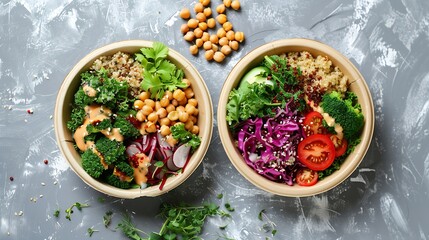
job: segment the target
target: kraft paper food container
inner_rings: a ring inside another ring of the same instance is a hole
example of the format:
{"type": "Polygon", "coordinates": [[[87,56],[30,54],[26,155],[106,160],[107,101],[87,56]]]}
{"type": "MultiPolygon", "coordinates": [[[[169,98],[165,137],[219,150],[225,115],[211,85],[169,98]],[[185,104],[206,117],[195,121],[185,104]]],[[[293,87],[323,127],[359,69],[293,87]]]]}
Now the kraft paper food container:
{"type": "Polygon", "coordinates": [[[259,188],[271,193],[282,196],[297,197],[309,196],[319,194],[327,191],[335,187],[348,178],[359,165],[364,157],[370,145],[374,129],[374,111],[373,102],[367,85],[363,77],[355,66],[344,56],[335,49],[317,41],[306,39],[284,39],[265,44],[255,49],[242,58],[234,67],[228,76],[221,91],[219,99],[217,116],[219,133],[224,148],[230,161],[235,167],[246,179],[259,188]],[[365,123],[360,137],[361,141],[341,165],[340,169],[312,186],[306,187],[295,184],[292,186],[282,183],[277,183],[269,180],[258,174],[250,167],[245,162],[238,149],[229,129],[226,119],[226,107],[228,100],[228,96],[231,90],[237,87],[244,74],[254,67],[258,66],[263,60],[264,56],[299,51],[307,51],[314,56],[320,55],[326,56],[332,61],[333,65],[339,67],[344,74],[349,77],[350,85],[349,90],[353,91],[357,95],[365,119],[365,123]]]}

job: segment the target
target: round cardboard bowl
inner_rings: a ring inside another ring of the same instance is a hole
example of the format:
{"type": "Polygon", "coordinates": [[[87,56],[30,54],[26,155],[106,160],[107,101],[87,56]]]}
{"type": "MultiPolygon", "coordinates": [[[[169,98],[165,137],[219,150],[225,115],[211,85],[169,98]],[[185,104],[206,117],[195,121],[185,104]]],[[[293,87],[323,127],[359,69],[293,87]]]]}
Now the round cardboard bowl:
{"type": "Polygon", "coordinates": [[[358,166],[364,157],[369,147],[372,138],[374,127],[374,107],[368,87],[364,79],[357,69],[349,60],[337,51],[330,47],[322,43],[313,40],[303,39],[286,39],[268,43],[257,48],[252,51],[240,60],[232,70],[226,80],[223,87],[219,98],[218,111],[218,129],[223,146],[230,160],[237,170],[249,181],[256,186],[266,191],[277,195],[293,197],[301,197],[319,194],[329,190],[335,187],[349,177],[358,166]],[[262,62],[265,55],[271,55],[289,52],[304,51],[304,50],[309,52],[315,56],[319,55],[328,56],[334,65],[339,67],[344,74],[348,76],[351,83],[350,90],[356,93],[365,118],[365,124],[361,134],[361,142],[347,158],[339,170],[312,186],[308,187],[303,187],[296,184],[292,186],[271,181],[258,174],[246,164],[238,149],[228,127],[226,120],[226,107],[230,91],[237,86],[245,73],[262,62]]]}
{"type": "Polygon", "coordinates": [[[114,197],[131,199],[144,196],[157,196],[165,193],[175,188],[185,181],[196,169],[202,161],[206,153],[212,136],[213,120],[213,109],[210,94],[202,77],[191,63],[176,51],[169,48],[168,59],[178,67],[184,71],[185,75],[191,82],[199,107],[198,125],[200,129],[201,144],[191,157],[184,171],[176,176],[169,177],[161,191],[158,185],[152,186],[145,189],[120,189],[97,180],[87,174],[81,165],[81,158],[78,152],[74,149],[72,133],[67,128],[66,124],[70,117],[71,105],[75,94],[80,84],[80,74],[88,69],[97,58],[104,55],[112,55],[119,51],[130,53],[138,53],[142,47],[152,47],[152,42],[141,40],[129,40],[113,43],[95,50],[87,55],[77,63],[65,78],[58,93],[56,103],[54,115],[54,124],[57,141],[63,155],[68,162],[74,172],[86,183],[93,188],[101,192],[114,197]]]}

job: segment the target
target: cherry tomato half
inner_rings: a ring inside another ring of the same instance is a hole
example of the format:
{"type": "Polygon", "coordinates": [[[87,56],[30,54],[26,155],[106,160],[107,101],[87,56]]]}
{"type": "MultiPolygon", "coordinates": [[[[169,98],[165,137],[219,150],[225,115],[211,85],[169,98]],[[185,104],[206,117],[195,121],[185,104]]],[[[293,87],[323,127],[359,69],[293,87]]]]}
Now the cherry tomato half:
{"type": "Polygon", "coordinates": [[[312,170],[307,168],[303,168],[299,170],[296,175],[296,181],[298,185],[303,186],[311,186],[317,183],[318,179],[318,172],[312,170]]]}
{"type": "Polygon", "coordinates": [[[308,136],[316,134],[324,134],[326,133],[326,129],[323,126],[323,117],[320,113],[316,111],[312,111],[306,115],[303,122],[303,126],[306,136],[308,136]]]}
{"type": "Polygon", "coordinates": [[[316,171],[320,171],[324,170],[330,166],[333,162],[335,158],[335,147],[333,143],[330,139],[328,135],[320,134],[315,134],[306,138],[298,144],[298,148],[297,152],[298,154],[298,158],[300,161],[302,163],[310,169],[316,171]]]}
{"type": "Polygon", "coordinates": [[[336,153],[335,152],[335,157],[337,157],[341,156],[346,152],[348,144],[345,138],[341,139],[339,139],[337,135],[330,135],[330,138],[333,143],[334,144],[336,153]]]}

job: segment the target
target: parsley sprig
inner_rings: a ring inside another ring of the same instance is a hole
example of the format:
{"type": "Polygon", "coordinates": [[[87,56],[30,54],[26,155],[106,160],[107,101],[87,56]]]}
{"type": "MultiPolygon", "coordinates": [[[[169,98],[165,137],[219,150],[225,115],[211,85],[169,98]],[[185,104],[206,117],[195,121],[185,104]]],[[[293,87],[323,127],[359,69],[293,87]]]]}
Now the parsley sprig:
{"type": "Polygon", "coordinates": [[[161,99],[164,95],[166,90],[173,91],[178,88],[183,88],[187,86],[182,80],[184,75],[183,71],[177,68],[174,64],[167,60],[168,52],[168,47],[163,44],[159,42],[155,42],[152,48],[141,48],[141,54],[136,54],[136,58],[142,65],[144,69],[143,77],[144,79],[141,84],[142,89],[151,92],[151,98],[161,99]]]}
{"type": "Polygon", "coordinates": [[[69,220],[70,222],[71,220],[71,214],[73,214],[73,208],[75,207],[80,211],[81,211],[83,207],[84,208],[89,207],[89,204],[85,204],[77,202],[75,202],[75,203],[65,210],[66,216],[65,218],[69,220]]]}

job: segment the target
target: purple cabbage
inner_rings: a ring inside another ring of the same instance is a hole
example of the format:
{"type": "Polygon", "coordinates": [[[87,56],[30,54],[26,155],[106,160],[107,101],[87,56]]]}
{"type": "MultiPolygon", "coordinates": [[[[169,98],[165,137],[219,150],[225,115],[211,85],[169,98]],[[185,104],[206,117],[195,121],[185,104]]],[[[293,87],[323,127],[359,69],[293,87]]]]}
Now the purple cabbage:
{"type": "Polygon", "coordinates": [[[285,183],[289,185],[293,185],[294,174],[302,165],[297,158],[297,149],[298,143],[304,138],[304,133],[300,125],[304,117],[299,116],[286,105],[285,109],[279,108],[276,109],[276,113],[274,117],[267,117],[251,119],[246,120],[240,123],[237,135],[237,142],[238,148],[243,156],[246,163],[259,174],[270,180],[277,182],[285,183]]]}

